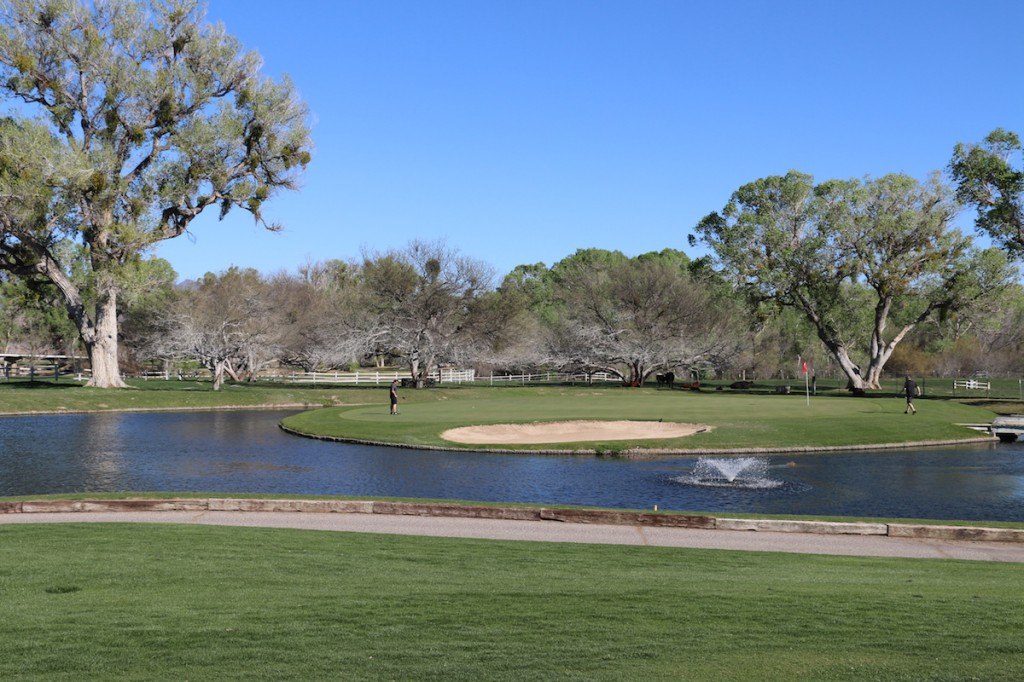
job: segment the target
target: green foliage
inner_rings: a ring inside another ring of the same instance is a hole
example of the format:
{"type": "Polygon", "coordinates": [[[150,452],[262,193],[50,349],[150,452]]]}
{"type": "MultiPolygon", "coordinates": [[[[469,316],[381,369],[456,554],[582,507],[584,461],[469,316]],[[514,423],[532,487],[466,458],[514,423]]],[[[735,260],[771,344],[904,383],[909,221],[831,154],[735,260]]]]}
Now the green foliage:
{"type": "Polygon", "coordinates": [[[7,347],[12,346],[41,354],[65,354],[75,348],[78,333],[63,308],[60,293],[47,281],[22,279],[0,279],[0,345],[7,347]]]}
{"type": "Polygon", "coordinates": [[[63,0],[42,5],[36,0],[4,0],[0,28],[0,93],[28,105],[48,127],[22,121],[6,122],[0,130],[0,193],[8,199],[0,229],[0,269],[49,277],[62,293],[87,349],[103,358],[94,358],[95,381],[103,385],[118,385],[116,343],[116,300],[124,272],[152,243],[179,236],[208,206],[219,206],[223,218],[233,206],[249,211],[259,225],[279,229],[263,217],[263,204],[279,190],[292,189],[311,155],[307,111],[287,77],[277,82],[259,75],[260,57],[244,50],[222,27],[203,22],[204,8],[195,0],[152,3],[141,0],[98,2],[63,0]],[[66,277],[71,268],[47,250],[62,238],[71,238],[85,247],[97,309],[89,310],[82,292],[66,277]]]}
{"type": "Polygon", "coordinates": [[[505,298],[517,301],[519,305],[532,311],[540,318],[549,322],[555,318],[556,313],[554,306],[552,278],[548,269],[544,263],[517,265],[503,280],[498,290],[505,298]]]}
{"type": "Polygon", "coordinates": [[[421,282],[414,265],[403,260],[394,253],[380,257],[366,260],[362,267],[363,275],[368,286],[377,296],[380,301],[385,304],[392,301],[397,302],[405,300],[414,295],[421,282]]]}
{"type": "Polygon", "coordinates": [[[950,166],[950,172],[957,185],[957,199],[978,209],[977,225],[988,233],[1015,257],[1024,256],[1024,168],[1014,167],[1014,160],[1020,161],[1022,147],[1020,139],[1015,133],[997,128],[979,144],[956,144],[950,166]]]}
{"type": "Polygon", "coordinates": [[[670,248],[666,248],[656,252],[650,252],[638,255],[635,259],[640,262],[659,262],[677,268],[682,271],[687,271],[690,267],[692,262],[685,252],[670,248]]]}
{"type": "Polygon", "coordinates": [[[373,334],[377,352],[405,359],[414,378],[422,380],[439,365],[451,363],[477,339],[473,338],[481,320],[476,313],[488,311],[489,306],[480,305],[482,299],[491,289],[492,271],[483,262],[461,256],[441,242],[414,241],[403,250],[365,256],[361,269],[368,293],[368,306],[376,317],[377,331],[373,334]]]}
{"type": "Polygon", "coordinates": [[[553,282],[558,283],[568,276],[579,271],[595,270],[604,271],[609,267],[623,263],[629,260],[626,256],[619,251],[612,251],[596,248],[579,249],[571,255],[564,258],[551,267],[549,274],[553,282]]]}
{"type": "Polygon", "coordinates": [[[770,176],[742,186],[721,212],[707,215],[696,228],[697,234],[709,245],[726,274],[753,303],[769,302],[800,310],[856,387],[875,387],[891,351],[918,324],[937,315],[966,308],[1005,284],[1012,272],[996,254],[971,250],[970,241],[950,226],[955,209],[948,190],[934,177],[924,183],[896,173],[873,180],[828,181],[815,186],[810,176],[793,171],[784,176],[770,176]],[[855,351],[868,361],[866,371],[858,371],[855,351]]]}

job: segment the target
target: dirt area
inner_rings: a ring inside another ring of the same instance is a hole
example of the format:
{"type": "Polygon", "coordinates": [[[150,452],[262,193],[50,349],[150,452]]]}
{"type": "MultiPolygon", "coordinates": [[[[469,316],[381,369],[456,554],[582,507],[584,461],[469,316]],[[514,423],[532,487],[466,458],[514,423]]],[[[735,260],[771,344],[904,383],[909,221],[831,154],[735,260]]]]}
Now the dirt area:
{"type": "Polygon", "coordinates": [[[521,424],[504,424],[461,427],[442,432],[441,437],[446,440],[466,444],[530,444],[677,438],[702,432],[711,429],[708,425],[667,422],[639,421],[568,421],[521,424]]]}

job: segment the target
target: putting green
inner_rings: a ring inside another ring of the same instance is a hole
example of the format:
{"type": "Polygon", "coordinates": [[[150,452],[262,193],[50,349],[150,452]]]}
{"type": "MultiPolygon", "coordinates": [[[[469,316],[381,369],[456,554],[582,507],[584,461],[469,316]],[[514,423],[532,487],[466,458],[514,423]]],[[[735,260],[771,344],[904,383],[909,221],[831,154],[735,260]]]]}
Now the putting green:
{"type": "Polygon", "coordinates": [[[681,452],[709,449],[824,449],[840,447],[957,441],[982,436],[959,424],[989,422],[995,415],[986,410],[949,401],[918,401],[918,415],[903,414],[904,402],[893,398],[815,397],[807,404],[805,397],[624,389],[594,389],[563,387],[504,389],[477,388],[404,391],[400,414],[389,415],[385,395],[379,404],[335,407],[306,412],[284,419],[282,427],[299,434],[332,439],[422,447],[483,450],[519,450],[618,451],[640,449],[681,452]],[[569,421],[642,421],[708,425],[710,429],[682,437],[603,440],[598,437],[571,442],[462,444],[443,439],[441,433],[455,428],[486,425],[561,422],[569,421]]]}

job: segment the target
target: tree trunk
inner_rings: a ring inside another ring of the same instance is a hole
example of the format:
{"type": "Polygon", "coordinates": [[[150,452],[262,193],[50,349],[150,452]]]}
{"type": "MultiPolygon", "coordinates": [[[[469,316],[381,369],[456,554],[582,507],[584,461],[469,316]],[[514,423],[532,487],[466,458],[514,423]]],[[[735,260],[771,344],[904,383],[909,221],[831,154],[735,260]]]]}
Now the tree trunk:
{"type": "MultiPolygon", "coordinates": [[[[38,243],[27,243],[30,249],[37,259],[34,263],[16,271],[20,274],[45,278],[58,288],[62,295],[64,306],[70,319],[74,323],[88,355],[92,369],[92,377],[86,385],[99,388],[127,388],[120,375],[118,353],[116,301],[117,297],[117,287],[105,277],[101,277],[97,285],[97,300],[95,321],[89,316],[80,291],[45,247],[38,243]]],[[[94,272],[100,271],[94,262],[94,272]]]]}
{"type": "Polygon", "coordinates": [[[881,389],[881,376],[885,365],[892,353],[895,345],[883,347],[879,349],[877,355],[871,358],[866,379],[870,389],[881,389]]]}
{"type": "Polygon", "coordinates": [[[96,309],[95,331],[90,341],[85,342],[92,369],[92,377],[86,385],[99,388],[123,388],[127,387],[120,374],[119,368],[116,307],[116,290],[109,288],[97,292],[98,299],[96,309]]]}
{"type": "Polygon", "coordinates": [[[883,320],[881,326],[876,325],[876,329],[872,343],[872,356],[867,378],[872,388],[880,388],[881,375],[885,365],[888,361],[896,347],[913,328],[925,319],[931,311],[931,306],[916,319],[903,327],[889,342],[885,342],[882,334],[886,322],[883,320]]]}
{"type": "Polygon", "coordinates": [[[642,387],[644,380],[644,372],[640,362],[634,360],[629,363],[629,368],[630,372],[629,383],[630,387],[642,387]]]}
{"type": "Polygon", "coordinates": [[[429,381],[431,369],[435,366],[436,354],[432,352],[425,352],[423,358],[415,360],[415,366],[414,375],[416,388],[423,388],[427,386],[429,381]]]}
{"type": "Polygon", "coordinates": [[[419,370],[420,366],[419,355],[418,351],[414,351],[411,356],[410,361],[410,370],[411,378],[415,380],[419,380],[419,370]]]}
{"type": "Polygon", "coordinates": [[[848,379],[849,388],[859,391],[873,387],[861,375],[859,369],[850,358],[846,347],[829,338],[819,328],[819,337],[832,355],[848,379]]]}
{"type": "Polygon", "coordinates": [[[928,318],[935,308],[935,304],[930,304],[917,318],[905,325],[887,343],[884,338],[891,306],[891,299],[883,297],[880,292],[880,298],[875,310],[874,323],[870,345],[867,372],[863,372],[850,360],[846,346],[840,343],[824,325],[811,306],[805,302],[799,307],[816,328],[817,335],[836,360],[847,377],[851,389],[862,391],[868,389],[880,389],[883,369],[898,344],[919,324],[928,318]]]}
{"type": "Polygon", "coordinates": [[[219,360],[214,363],[213,370],[213,391],[219,391],[224,381],[225,370],[227,363],[219,360]]]}

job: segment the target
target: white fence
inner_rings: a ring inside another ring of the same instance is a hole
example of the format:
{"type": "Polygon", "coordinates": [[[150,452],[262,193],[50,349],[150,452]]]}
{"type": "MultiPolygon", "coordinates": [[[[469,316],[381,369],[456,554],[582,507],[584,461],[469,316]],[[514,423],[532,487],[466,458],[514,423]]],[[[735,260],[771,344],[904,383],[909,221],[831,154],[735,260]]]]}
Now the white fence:
{"type": "MultiPolygon", "coordinates": [[[[588,383],[621,382],[619,377],[605,372],[572,374],[553,372],[522,374],[478,376],[473,369],[443,369],[439,372],[429,373],[429,378],[442,384],[485,383],[490,385],[569,382],[588,383]]],[[[380,385],[409,378],[409,371],[360,370],[356,372],[295,372],[260,375],[260,380],[286,383],[307,384],[327,384],[380,385]]],[[[138,378],[164,380],[179,378],[175,373],[159,372],[141,373],[138,378]]]]}
{"type": "Polygon", "coordinates": [[[991,389],[991,382],[987,381],[981,381],[974,379],[955,379],[953,383],[953,393],[956,394],[957,389],[978,390],[983,390],[989,393],[991,389]]]}
{"type": "MultiPolygon", "coordinates": [[[[444,369],[439,372],[432,372],[428,377],[442,384],[485,383],[490,385],[556,382],[583,382],[588,383],[611,382],[622,382],[619,377],[603,372],[591,374],[570,374],[555,372],[477,376],[472,369],[444,369]]],[[[379,384],[384,384],[410,377],[408,371],[372,371],[347,372],[292,373],[266,378],[272,380],[295,383],[379,384]]]]}
{"type": "Polygon", "coordinates": [[[553,372],[545,372],[543,373],[507,375],[492,375],[478,378],[477,382],[487,382],[491,385],[505,383],[519,383],[523,384],[530,383],[553,382],[583,382],[587,383],[602,382],[621,382],[620,377],[603,372],[591,374],[572,374],[553,372]]]}
{"type": "MultiPolygon", "coordinates": [[[[7,380],[11,377],[29,377],[34,380],[36,378],[57,378],[61,375],[60,366],[55,364],[33,365],[28,366],[4,364],[3,369],[3,375],[7,380]]],[[[68,374],[65,370],[64,374],[68,374]]]]}
{"type": "MultiPolygon", "coordinates": [[[[287,383],[305,383],[316,384],[320,383],[343,384],[387,384],[393,381],[409,378],[409,372],[368,370],[353,372],[308,372],[283,374],[270,377],[260,377],[266,380],[279,381],[287,383]]],[[[427,377],[441,383],[469,383],[475,380],[475,370],[469,369],[465,370],[443,369],[439,372],[430,373],[427,377]]]]}
{"type": "MultiPolygon", "coordinates": [[[[429,374],[429,378],[441,384],[459,384],[468,383],[496,385],[547,383],[621,383],[621,378],[608,372],[584,373],[541,372],[537,373],[478,376],[474,369],[443,369],[429,374]]],[[[308,384],[386,385],[395,380],[401,380],[410,378],[409,371],[360,370],[355,372],[282,372],[261,374],[258,380],[285,383],[308,384]]],[[[203,378],[209,378],[209,372],[203,369],[184,373],[173,371],[147,371],[124,376],[147,380],[162,381],[203,378]]],[[[32,371],[28,367],[16,368],[6,368],[10,376],[54,377],[54,366],[41,366],[32,371]]],[[[90,378],[89,370],[72,375],[73,380],[86,381],[90,378]]]]}

